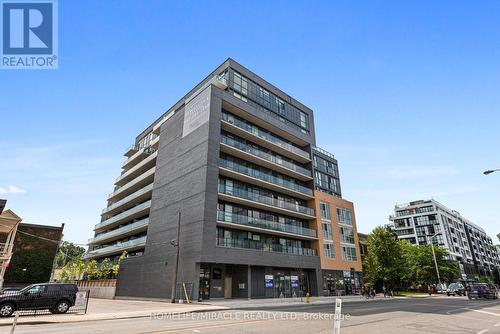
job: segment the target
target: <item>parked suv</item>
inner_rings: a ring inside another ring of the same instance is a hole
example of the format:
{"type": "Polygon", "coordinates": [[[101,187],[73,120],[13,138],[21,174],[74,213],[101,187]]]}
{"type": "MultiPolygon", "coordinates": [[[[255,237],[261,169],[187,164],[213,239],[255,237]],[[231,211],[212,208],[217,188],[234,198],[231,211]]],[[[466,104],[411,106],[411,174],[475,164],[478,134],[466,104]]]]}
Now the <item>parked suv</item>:
{"type": "Polygon", "coordinates": [[[40,284],[34,284],[18,291],[6,291],[0,295],[0,317],[7,317],[12,315],[15,310],[48,310],[52,313],[66,313],[70,307],[74,306],[78,289],[76,285],[67,283],[44,283],[40,284]]]}
{"type": "Polygon", "coordinates": [[[497,292],[496,288],[492,287],[485,283],[474,283],[470,285],[468,295],[469,299],[475,298],[496,299],[497,299],[497,292]]]}
{"type": "Polygon", "coordinates": [[[446,291],[447,296],[453,295],[453,296],[457,295],[461,296],[466,294],[464,286],[460,283],[451,283],[448,287],[446,291]]]}

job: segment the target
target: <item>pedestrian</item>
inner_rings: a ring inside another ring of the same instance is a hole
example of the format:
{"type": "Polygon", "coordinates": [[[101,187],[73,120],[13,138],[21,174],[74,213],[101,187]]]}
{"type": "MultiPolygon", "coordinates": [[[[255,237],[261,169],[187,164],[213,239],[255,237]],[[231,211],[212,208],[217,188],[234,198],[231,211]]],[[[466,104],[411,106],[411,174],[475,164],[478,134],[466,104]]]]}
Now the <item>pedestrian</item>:
{"type": "Polygon", "coordinates": [[[431,285],[428,285],[428,293],[430,297],[432,293],[432,289],[431,285]]]}
{"type": "Polygon", "coordinates": [[[384,284],[382,289],[383,289],[384,298],[388,297],[387,296],[387,289],[385,285],[384,284]]]}

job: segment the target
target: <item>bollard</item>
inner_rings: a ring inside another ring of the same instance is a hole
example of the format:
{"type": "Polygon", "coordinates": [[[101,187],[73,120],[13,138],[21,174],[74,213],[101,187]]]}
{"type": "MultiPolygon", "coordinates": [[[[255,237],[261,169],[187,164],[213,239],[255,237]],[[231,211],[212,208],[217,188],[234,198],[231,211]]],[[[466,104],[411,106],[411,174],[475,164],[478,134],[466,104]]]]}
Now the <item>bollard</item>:
{"type": "Polygon", "coordinates": [[[342,317],[341,313],[342,299],[338,298],[336,298],[335,303],[335,308],[334,327],[334,334],[340,334],[341,324],[341,317],[342,317]]]}
{"type": "Polygon", "coordinates": [[[13,334],[14,333],[17,322],[18,321],[19,313],[20,312],[16,311],[15,314],[12,326],[10,333],[11,334],[13,334]]]}
{"type": "Polygon", "coordinates": [[[310,303],[310,295],[308,291],[306,294],[306,303],[310,303]]]}

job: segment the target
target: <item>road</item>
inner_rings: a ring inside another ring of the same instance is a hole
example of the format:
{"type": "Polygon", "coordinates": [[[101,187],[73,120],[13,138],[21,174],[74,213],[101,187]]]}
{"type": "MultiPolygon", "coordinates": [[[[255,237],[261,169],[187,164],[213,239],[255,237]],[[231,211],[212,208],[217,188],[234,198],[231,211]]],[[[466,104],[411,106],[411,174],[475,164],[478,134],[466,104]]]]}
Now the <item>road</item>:
{"type": "MultiPolygon", "coordinates": [[[[152,317],[117,320],[96,321],[62,324],[51,324],[23,325],[16,328],[16,334],[43,334],[47,333],[60,334],[74,333],[83,334],[115,333],[122,334],[151,333],[160,334],[183,333],[222,334],[245,334],[284,333],[288,334],[333,333],[333,305],[275,305],[258,309],[234,310],[205,313],[195,313],[173,317],[168,315],[158,314],[152,317]]],[[[478,334],[489,334],[500,333],[500,301],[489,301],[483,300],[473,301],[460,297],[435,297],[433,298],[418,298],[362,301],[352,301],[344,304],[342,309],[345,319],[342,323],[342,334],[373,333],[418,333],[461,334],[465,333],[478,334]]],[[[8,327],[0,327],[0,333],[9,333],[8,327]]]]}

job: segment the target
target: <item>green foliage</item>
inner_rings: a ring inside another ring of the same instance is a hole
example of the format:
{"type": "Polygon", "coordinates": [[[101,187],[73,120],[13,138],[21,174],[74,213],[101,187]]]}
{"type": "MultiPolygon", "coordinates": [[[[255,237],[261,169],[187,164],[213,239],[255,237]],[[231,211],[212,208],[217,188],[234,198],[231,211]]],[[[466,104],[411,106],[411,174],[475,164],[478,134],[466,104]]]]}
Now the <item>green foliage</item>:
{"type": "Polygon", "coordinates": [[[84,247],[79,246],[67,241],[62,241],[59,248],[56,258],[56,267],[61,268],[69,262],[76,261],[82,259],[82,258],[86,251],[84,247]]]}
{"type": "Polygon", "coordinates": [[[89,279],[89,280],[113,278],[118,275],[121,260],[127,257],[128,253],[124,251],[119,258],[117,263],[113,263],[108,257],[100,262],[95,260],[91,260],[86,263],[81,259],[77,259],[70,262],[61,268],[59,275],[61,281],[89,279]]]}
{"type": "MultiPolygon", "coordinates": [[[[367,238],[368,253],[364,261],[363,266],[365,281],[369,284],[374,284],[380,282],[392,286],[407,283],[414,285],[424,285],[433,284],[438,282],[431,246],[427,245],[414,246],[405,241],[398,240],[397,236],[387,227],[377,227],[367,238]]],[[[454,282],[460,275],[459,265],[455,262],[446,260],[448,253],[444,248],[438,246],[434,246],[436,258],[442,282],[454,282]]]]}
{"type": "Polygon", "coordinates": [[[403,272],[405,268],[405,261],[403,255],[403,248],[402,244],[394,233],[387,227],[378,227],[367,237],[367,244],[368,252],[364,262],[364,274],[365,280],[369,283],[374,284],[379,281],[383,281],[387,284],[394,285],[398,284],[402,277],[403,272]]]}
{"type": "Polygon", "coordinates": [[[493,279],[489,276],[480,276],[479,278],[479,282],[482,283],[486,283],[490,286],[494,286],[495,283],[493,279]]]}
{"type": "MultiPolygon", "coordinates": [[[[438,282],[438,279],[432,251],[431,245],[425,245],[413,246],[409,244],[405,249],[405,256],[408,276],[405,278],[410,282],[424,286],[438,282]]],[[[445,249],[435,245],[434,250],[441,280],[443,282],[454,282],[460,275],[460,270],[458,265],[456,262],[445,260],[449,252],[445,249]]]]}

